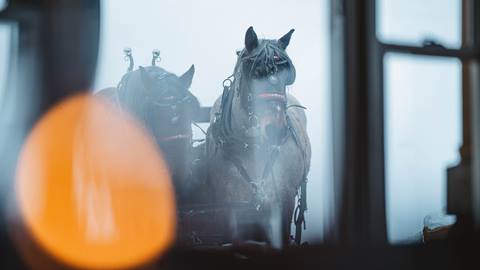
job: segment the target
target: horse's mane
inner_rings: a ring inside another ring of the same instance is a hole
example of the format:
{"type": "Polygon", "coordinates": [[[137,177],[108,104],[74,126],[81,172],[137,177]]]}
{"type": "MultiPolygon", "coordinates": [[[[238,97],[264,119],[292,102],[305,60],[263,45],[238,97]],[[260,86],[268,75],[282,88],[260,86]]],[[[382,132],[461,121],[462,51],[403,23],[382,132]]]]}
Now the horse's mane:
{"type": "Polygon", "coordinates": [[[157,83],[156,88],[159,95],[168,90],[172,85],[177,86],[178,82],[178,79],[176,75],[160,67],[156,66],[149,66],[147,67],[140,67],[137,70],[126,73],[122,78],[119,87],[119,91],[126,96],[133,98],[136,96],[140,96],[149,90],[148,79],[153,80],[157,83]],[[150,78],[143,78],[141,73],[143,68],[143,70],[146,74],[150,78]],[[137,87],[132,87],[133,84],[137,87]]]}
{"type": "Polygon", "coordinates": [[[176,75],[158,66],[148,66],[146,67],[139,67],[139,69],[126,73],[122,78],[117,88],[118,88],[119,101],[127,106],[127,109],[134,113],[138,117],[144,121],[151,121],[149,113],[146,109],[145,103],[147,99],[146,97],[151,98],[159,97],[167,95],[189,95],[192,100],[199,105],[197,98],[187,89],[180,84],[179,79],[176,75]],[[179,92],[178,89],[185,90],[179,92]]]}
{"type": "Polygon", "coordinates": [[[277,72],[286,68],[290,73],[291,78],[295,78],[295,68],[290,58],[284,49],[281,48],[276,40],[261,39],[258,46],[253,51],[249,52],[245,49],[240,52],[235,69],[234,74],[235,80],[239,83],[244,79],[261,78],[277,72]]]}

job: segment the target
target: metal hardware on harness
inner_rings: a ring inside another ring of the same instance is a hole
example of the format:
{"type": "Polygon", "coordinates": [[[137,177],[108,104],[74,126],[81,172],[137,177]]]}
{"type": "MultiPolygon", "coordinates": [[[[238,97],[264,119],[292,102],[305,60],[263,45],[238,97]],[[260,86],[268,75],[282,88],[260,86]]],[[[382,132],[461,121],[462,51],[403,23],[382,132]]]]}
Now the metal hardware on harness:
{"type": "Polygon", "coordinates": [[[300,188],[300,192],[298,201],[294,212],[295,234],[295,238],[294,238],[296,245],[300,245],[301,243],[302,230],[306,230],[306,222],[304,214],[307,209],[307,179],[305,178],[302,182],[300,188]]]}
{"type": "Polygon", "coordinates": [[[215,141],[218,147],[216,149],[222,148],[226,141],[226,138],[232,137],[232,131],[230,125],[230,120],[231,114],[230,114],[232,98],[233,98],[231,88],[233,84],[234,77],[235,76],[231,75],[222,82],[223,90],[219,111],[215,113],[214,121],[211,126],[212,133],[215,139],[215,141]]]}
{"type": "Polygon", "coordinates": [[[232,74],[231,76],[227,77],[223,82],[222,84],[224,88],[230,88],[233,82],[232,80],[233,76],[232,74]]]}
{"type": "Polygon", "coordinates": [[[156,49],[152,51],[152,59],[151,64],[152,66],[156,66],[156,63],[159,63],[161,61],[160,52],[158,49],[156,49]]]}
{"type": "Polygon", "coordinates": [[[128,47],[126,49],[125,47],[123,51],[125,56],[125,61],[129,62],[129,66],[127,70],[127,72],[129,72],[133,71],[134,63],[133,57],[132,54],[132,49],[128,47]]]}
{"type": "Polygon", "coordinates": [[[252,112],[249,112],[248,120],[251,127],[258,127],[259,123],[258,124],[258,119],[257,115],[252,112]]]}

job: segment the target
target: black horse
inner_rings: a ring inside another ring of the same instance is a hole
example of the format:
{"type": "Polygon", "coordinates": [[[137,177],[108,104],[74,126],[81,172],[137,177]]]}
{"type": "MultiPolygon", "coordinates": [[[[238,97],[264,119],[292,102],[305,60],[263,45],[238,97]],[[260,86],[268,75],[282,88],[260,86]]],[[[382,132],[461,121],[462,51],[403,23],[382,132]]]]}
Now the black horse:
{"type": "Polygon", "coordinates": [[[96,95],[104,97],[122,109],[132,114],[145,128],[153,136],[159,147],[163,156],[168,164],[177,196],[177,203],[181,204],[188,201],[195,184],[196,178],[192,177],[193,163],[196,158],[192,144],[192,122],[200,107],[198,100],[189,90],[195,71],[193,64],[182,76],[177,76],[156,65],[154,59],[151,66],[143,67],[133,70],[133,59],[130,58],[131,64],[128,72],[124,75],[116,88],[107,88],[100,91],[96,95]]]}

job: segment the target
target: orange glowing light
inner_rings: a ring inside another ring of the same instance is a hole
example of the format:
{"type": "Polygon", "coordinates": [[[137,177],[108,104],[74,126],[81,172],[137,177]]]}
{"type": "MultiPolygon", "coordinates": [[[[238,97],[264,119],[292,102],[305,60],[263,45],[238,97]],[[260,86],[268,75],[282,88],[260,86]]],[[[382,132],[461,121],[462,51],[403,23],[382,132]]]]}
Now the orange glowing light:
{"type": "Polygon", "coordinates": [[[123,268],[145,263],[164,252],[173,243],[175,232],[175,203],[173,189],[167,167],[152,139],[132,118],[103,101],[88,94],[68,99],[55,107],[40,120],[29,135],[20,155],[17,171],[16,186],[16,195],[21,215],[28,229],[38,244],[60,261],[80,268],[123,268]]]}

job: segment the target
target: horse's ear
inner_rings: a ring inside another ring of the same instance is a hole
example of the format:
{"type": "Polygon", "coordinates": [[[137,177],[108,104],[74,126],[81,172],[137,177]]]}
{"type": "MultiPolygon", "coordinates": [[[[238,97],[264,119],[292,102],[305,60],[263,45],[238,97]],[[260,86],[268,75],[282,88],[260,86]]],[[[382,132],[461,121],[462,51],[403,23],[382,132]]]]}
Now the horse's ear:
{"type": "Polygon", "coordinates": [[[182,84],[188,89],[190,88],[193,78],[195,72],[195,68],[194,65],[190,65],[192,66],[182,75],[179,78],[182,84]]]}
{"type": "Polygon", "coordinates": [[[255,49],[258,45],[258,38],[252,26],[250,26],[247,30],[245,37],[245,47],[248,52],[250,52],[255,49]]]}
{"type": "Polygon", "coordinates": [[[293,29],[291,29],[288,33],[281,37],[278,41],[279,46],[283,49],[285,50],[289,44],[292,35],[295,30],[293,29]]]}
{"type": "Polygon", "coordinates": [[[139,67],[141,78],[142,81],[146,90],[149,91],[152,89],[153,83],[151,78],[148,74],[144,67],[140,66],[139,67]]]}

